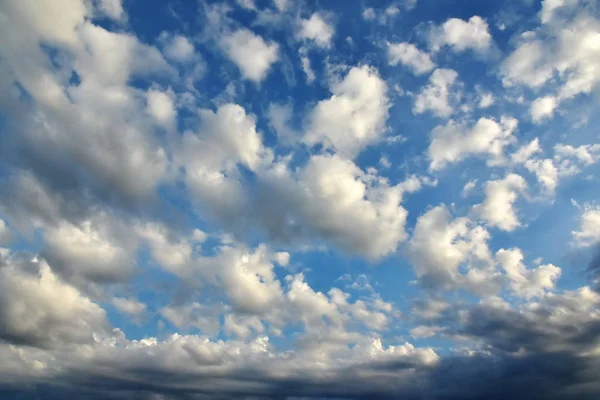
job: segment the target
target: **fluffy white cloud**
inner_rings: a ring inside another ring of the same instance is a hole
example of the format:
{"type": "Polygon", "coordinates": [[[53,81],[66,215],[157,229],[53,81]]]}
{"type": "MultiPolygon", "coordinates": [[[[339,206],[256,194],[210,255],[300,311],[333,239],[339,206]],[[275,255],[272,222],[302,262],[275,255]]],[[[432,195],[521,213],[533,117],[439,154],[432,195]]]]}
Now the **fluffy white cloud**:
{"type": "Polygon", "coordinates": [[[570,7],[576,5],[581,0],[542,0],[542,8],[540,12],[540,18],[542,23],[546,23],[550,22],[553,18],[555,13],[562,8],[570,7]]]}
{"type": "Polygon", "coordinates": [[[170,34],[166,32],[162,32],[159,39],[163,44],[163,52],[168,59],[178,62],[188,62],[195,59],[196,55],[194,46],[186,36],[174,34],[170,34]]]}
{"type": "Polygon", "coordinates": [[[396,250],[397,244],[405,238],[404,227],[406,212],[400,204],[404,189],[401,185],[391,186],[384,180],[374,175],[363,172],[353,163],[338,156],[324,156],[312,156],[307,166],[295,176],[284,170],[270,174],[266,186],[279,203],[270,204],[268,209],[270,216],[278,224],[277,229],[288,229],[297,230],[303,227],[345,250],[372,258],[378,258],[396,250]]]}
{"type": "Polygon", "coordinates": [[[473,207],[474,212],[487,221],[488,225],[497,227],[502,230],[507,231],[512,231],[521,225],[514,208],[514,203],[518,200],[518,195],[524,193],[527,188],[527,182],[519,175],[512,173],[499,180],[488,181],[485,187],[485,198],[484,202],[473,207]]]}
{"type": "Polygon", "coordinates": [[[166,126],[171,126],[174,124],[177,113],[175,109],[174,103],[172,98],[168,92],[163,92],[159,90],[149,90],[147,93],[147,110],[156,120],[160,124],[166,126]]]}
{"type": "Polygon", "coordinates": [[[578,231],[572,231],[576,246],[589,246],[600,242],[600,208],[587,204],[581,216],[580,227],[578,231]]]}
{"type": "Polygon", "coordinates": [[[530,111],[531,117],[534,123],[540,123],[546,119],[551,118],[557,106],[557,99],[552,96],[547,96],[536,99],[532,104],[530,111]]]}
{"type": "Polygon", "coordinates": [[[365,8],[362,13],[362,16],[365,20],[370,21],[374,20],[376,18],[376,14],[374,9],[371,7],[367,8],[365,8]]]}
{"type": "Polygon", "coordinates": [[[390,65],[394,65],[403,64],[413,71],[417,75],[422,75],[432,70],[436,66],[427,53],[420,50],[413,44],[403,42],[401,43],[387,43],[387,47],[388,61],[390,65]]]}
{"type": "Polygon", "coordinates": [[[259,83],[266,77],[273,64],[279,60],[279,46],[275,43],[271,42],[267,42],[261,37],[249,30],[244,28],[222,37],[220,41],[221,46],[227,55],[238,67],[245,78],[253,81],[259,83]]]}
{"type": "Polygon", "coordinates": [[[600,159],[600,145],[583,145],[576,147],[571,145],[557,144],[554,147],[554,158],[537,158],[536,154],[542,152],[538,138],[536,138],[529,143],[520,147],[516,152],[511,155],[511,161],[515,164],[521,164],[530,172],[534,174],[539,182],[549,194],[553,194],[558,186],[560,178],[576,175],[584,168],[596,162],[600,159]]]}
{"type": "Polygon", "coordinates": [[[130,299],[119,297],[114,297],[111,301],[112,305],[117,308],[121,312],[130,315],[136,318],[147,311],[147,305],[135,299],[130,299]]]}
{"type": "Polygon", "coordinates": [[[326,147],[334,149],[340,154],[347,156],[354,156],[367,146],[375,142],[384,134],[390,106],[386,82],[379,77],[376,70],[367,66],[353,67],[341,81],[334,82],[330,88],[332,95],[329,99],[320,101],[312,111],[309,118],[309,124],[304,140],[309,145],[320,143],[326,147]]]}
{"type": "Polygon", "coordinates": [[[454,218],[445,206],[441,205],[430,210],[418,218],[413,235],[409,244],[409,252],[414,269],[421,284],[428,288],[451,290],[461,288],[477,293],[491,295],[499,289],[498,277],[491,261],[491,257],[487,244],[489,233],[483,228],[475,225],[466,217],[454,218]],[[465,265],[466,271],[460,267],[465,265]]]}
{"type": "Polygon", "coordinates": [[[300,50],[300,57],[302,65],[302,68],[306,76],[306,80],[309,84],[313,83],[316,78],[315,72],[314,71],[311,66],[310,59],[306,53],[308,52],[300,50]]]}
{"type": "MultiPolygon", "coordinates": [[[[600,49],[597,45],[600,32],[600,21],[584,11],[576,14],[571,20],[532,32],[527,32],[522,35],[520,43],[513,53],[504,60],[502,67],[503,83],[507,86],[523,85],[533,88],[538,88],[551,82],[553,77],[557,77],[558,87],[555,94],[537,102],[536,109],[532,109],[532,116],[535,120],[550,116],[552,111],[557,108],[560,103],[581,94],[589,94],[600,84],[600,73],[596,67],[600,56],[600,49]]],[[[545,2],[542,12],[542,19],[550,17],[554,10],[563,4],[563,2],[545,2]]]]}
{"type": "Polygon", "coordinates": [[[448,117],[453,113],[455,104],[460,96],[457,86],[458,73],[450,69],[436,69],[430,77],[427,85],[423,87],[416,97],[413,109],[414,114],[421,114],[427,111],[431,111],[435,115],[439,117],[448,117]]]}
{"type": "Polygon", "coordinates": [[[313,13],[309,19],[301,19],[299,23],[299,28],[296,35],[300,40],[311,40],[318,46],[322,48],[328,48],[331,46],[331,42],[335,32],[334,28],[320,13],[313,13]]]}
{"type": "Polygon", "coordinates": [[[546,291],[552,290],[561,274],[561,269],[551,264],[541,265],[533,269],[528,270],[523,263],[523,255],[520,249],[514,248],[512,249],[500,249],[496,254],[496,258],[506,273],[510,283],[510,287],[516,295],[527,299],[544,295],[546,291]]]}
{"type": "Polygon", "coordinates": [[[83,221],[79,224],[75,224],[64,221],[55,226],[48,226],[44,231],[46,247],[43,253],[56,270],[66,277],[82,277],[90,281],[111,282],[122,281],[128,278],[136,266],[134,254],[135,242],[128,238],[125,230],[116,221],[111,221],[109,216],[100,214],[92,219],[83,221]]]}
{"type": "Polygon", "coordinates": [[[98,5],[99,9],[106,15],[111,18],[117,20],[121,20],[126,16],[125,12],[123,8],[122,0],[99,0],[98,5]]]}
{"type": "Polygon", "coordinates": [[[504,149],[513,139],[513,134],[517,128],[518,121],[511,117],[502,117],[499,122],[485,117],[479,119],[473,127],[469,127],[462,123],[450,121],[445,125],[436,127],[431,133],[431,141],[427,151],[431,170],[440,170],[448,164],[458,162],[471,155],[485,155],[491,157],[491,162],[500,162],[503,156],[504,149]]]}
{"type": "Polygon", "coordinates": [[[493,43],[487,22],[479,16],[473,16],[467,21],[456,18],[449,19],[440,26],[433,27],[429,35],[429,44],[433,51],[437,51],[444,46],[449,46],[453,51],[460,52],[470,49],[483,54],[488,52],[493,43]]]}
{"type": "Polygon", "coordinates": [[[67,284],[54,274],[49,265],[43,260],[18,260],[9,260],[9,264],[0,268],[0,336],[9,342],[44,347],[66,346],[76,344],[93,343],[96,335],[106,333],[109,327],[104,310],[73,287],[67,284]]]}

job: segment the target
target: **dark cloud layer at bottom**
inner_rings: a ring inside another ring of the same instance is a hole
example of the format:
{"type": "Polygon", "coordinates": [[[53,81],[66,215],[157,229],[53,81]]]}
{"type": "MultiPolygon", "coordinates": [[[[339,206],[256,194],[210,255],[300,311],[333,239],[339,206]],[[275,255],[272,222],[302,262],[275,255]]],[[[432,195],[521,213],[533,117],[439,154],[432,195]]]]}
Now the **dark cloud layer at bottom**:
{"type": "Polygon", "coordinates": [[[92,399],[228,399],[233,398],[256,399],[320,398],[333,399],[429,399],[451,400],[466,399],[576,399],[584,400],[598,398],[600,387],[596,372],[599,365],[597,358],[579,357],[564,353],[549,353],[529,356],[453,357],[445,360],[435,367],[422,369],[414,375],[415,379],[406,386],[396,388],[394,374],[402,375],[406,371],[389,368],[370,379],[356,380],[354,373],[345,378],[343,373],[335,380],[322,381],[297,379],[273,380],[242,373],[225,378],[208,376],[201,378],[197,376],[149,369],[138,369],[123,371],[114,371],[110,376],[96,375],[87,371],[72,371],[49,382],[30,383],[24,386],[6,385],[0,389],[0,396],[7,399],[62,399],[69,398],[92,399]]]}

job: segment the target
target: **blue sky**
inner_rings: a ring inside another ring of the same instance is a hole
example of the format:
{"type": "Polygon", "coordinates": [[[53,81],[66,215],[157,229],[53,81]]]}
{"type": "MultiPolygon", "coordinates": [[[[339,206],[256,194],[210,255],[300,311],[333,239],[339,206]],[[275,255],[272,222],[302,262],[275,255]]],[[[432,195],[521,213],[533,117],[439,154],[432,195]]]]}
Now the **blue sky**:
{"type": "Polygon", "coordinates": [[[597,199],[600,154],[598,105],[600,82],[600,4],[595,0],[541,0],[471,1],[464,0],[332,1],[254,0],[206,1],[77,0],[8,0],[0,5],[0,343],[0,394],[7,398],[224,398],[465,399],[526,398],[587,399],[599,395],[600,385],[594,372],[598,366],[600,206],[597,199]]]}

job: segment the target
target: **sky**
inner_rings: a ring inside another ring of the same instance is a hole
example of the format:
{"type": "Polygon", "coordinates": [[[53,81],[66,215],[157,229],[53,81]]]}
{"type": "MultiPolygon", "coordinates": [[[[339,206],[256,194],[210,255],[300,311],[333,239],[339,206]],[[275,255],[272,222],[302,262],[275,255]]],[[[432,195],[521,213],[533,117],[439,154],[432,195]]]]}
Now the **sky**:
{"type": "Polygon", "coordinates": [[[401,399],[405,400],[512,399],[600,399],[600,84],[600,2],[596,0],[337,0],[0,0],[0,399],[401,399]]]}

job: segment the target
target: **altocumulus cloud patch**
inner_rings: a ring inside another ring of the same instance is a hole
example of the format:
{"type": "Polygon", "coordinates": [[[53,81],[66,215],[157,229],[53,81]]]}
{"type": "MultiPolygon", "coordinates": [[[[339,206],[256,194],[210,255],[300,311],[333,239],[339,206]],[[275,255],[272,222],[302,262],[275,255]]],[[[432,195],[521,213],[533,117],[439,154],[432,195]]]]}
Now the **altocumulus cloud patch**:
{"type": "Polygon", "coordinates": [[[8,399],[380,399],[590,399],[600,397],[600,322],[599,261],[600,235],[598,101],[600,90],[600,4],[595,0],[509,0],[493,2],[414,0],[352,2],[271,0],[190,1],[86,0],[7,0],[0,3],[0,395],[8,399]]]}

